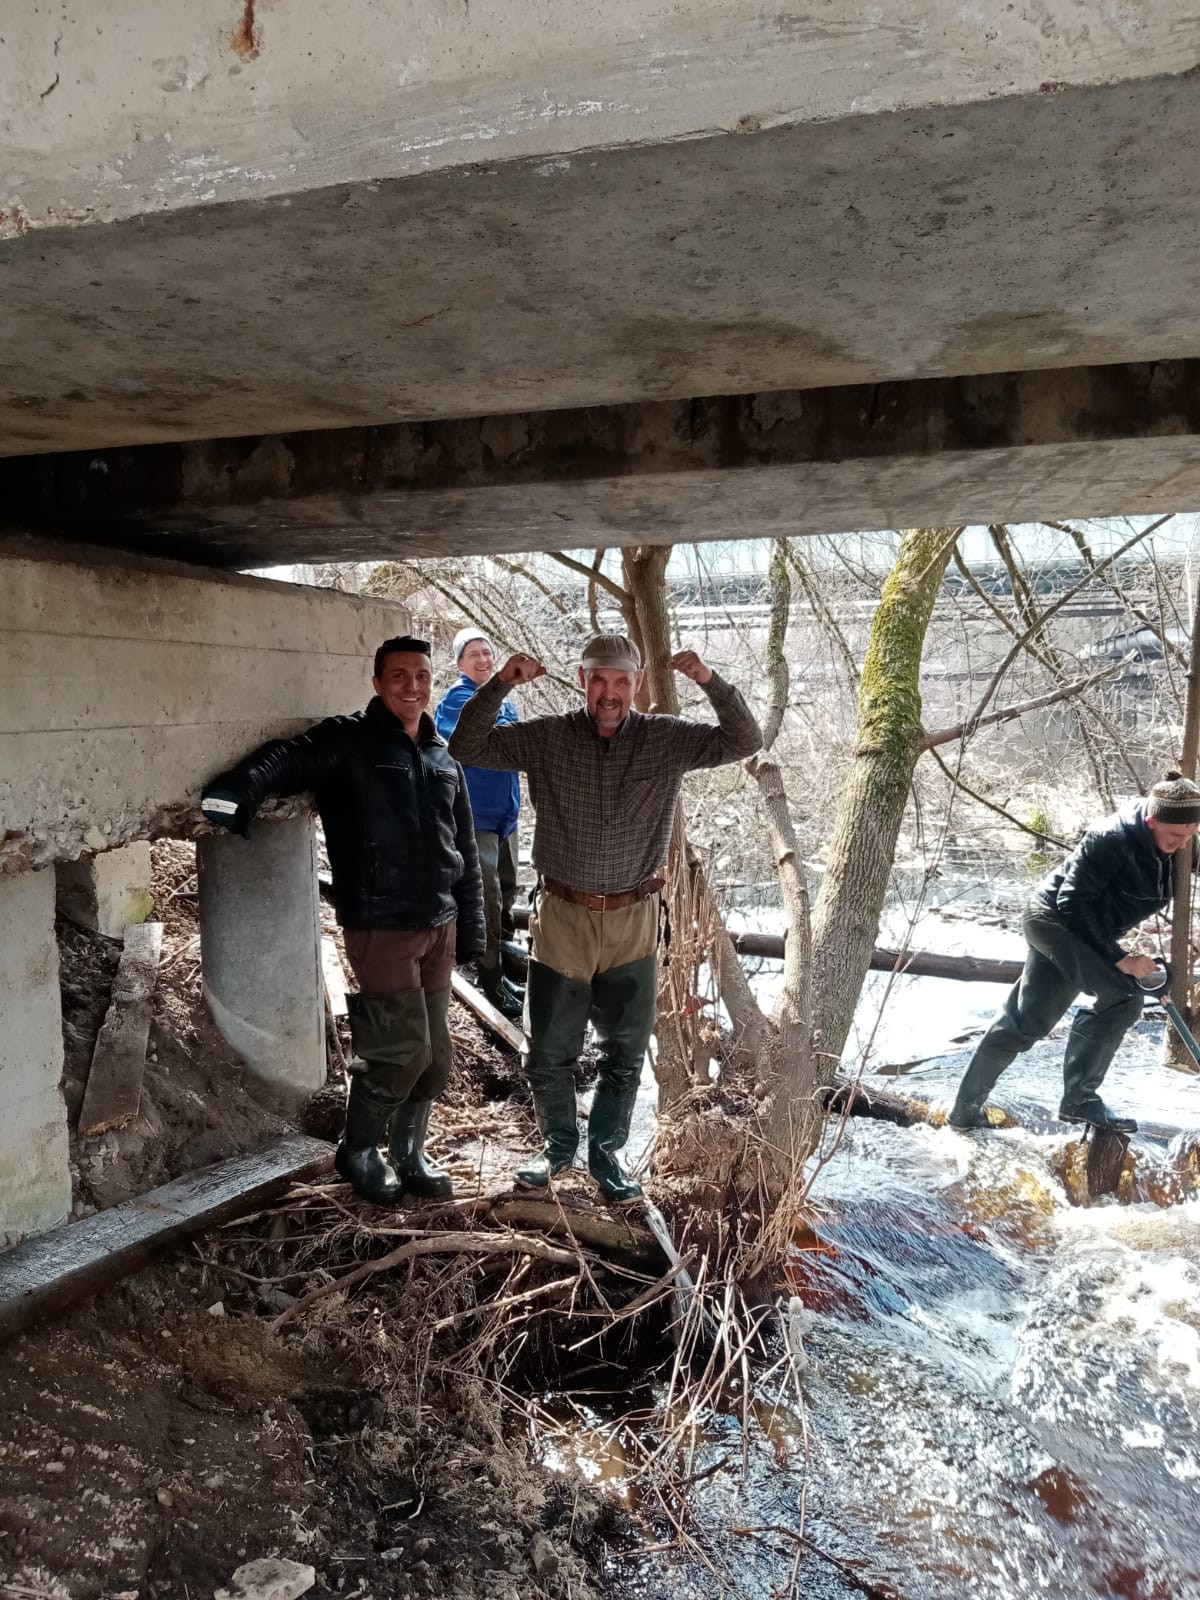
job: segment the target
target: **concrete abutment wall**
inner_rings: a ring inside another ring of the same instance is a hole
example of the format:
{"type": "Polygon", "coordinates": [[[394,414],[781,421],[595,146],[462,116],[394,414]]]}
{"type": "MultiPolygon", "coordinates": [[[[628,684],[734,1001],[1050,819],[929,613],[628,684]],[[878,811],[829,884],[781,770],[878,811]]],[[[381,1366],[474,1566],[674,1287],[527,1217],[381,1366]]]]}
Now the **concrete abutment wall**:
{"type": "MultiPolygon", "coordinates": [[[[146,837],[200,833],[199,792],[205,779],[268,737],[298,732],[322,716],[355,711],[369,698],[373,650],[382,639],[407,628],[407,612],[382,602],[167,563],[12,541],[0,545],[0,1245],[58,1224],[70,1209],[67,1114],[60,1088],[63,1054],[55,917],[56,874],[77,918],[111,937],[148,909],[137,893],[146,837]]],[[[218,1024],[254,1072],[292,1100],[319,1086],[325,1070],[313,822],[306,814],[256,824],[251,843],[225,835],[201,841],[205,886],[204,928],[219,944],[205,954],[205,968],[226,973],[221,986],[209,985],[218,1024]]]]}

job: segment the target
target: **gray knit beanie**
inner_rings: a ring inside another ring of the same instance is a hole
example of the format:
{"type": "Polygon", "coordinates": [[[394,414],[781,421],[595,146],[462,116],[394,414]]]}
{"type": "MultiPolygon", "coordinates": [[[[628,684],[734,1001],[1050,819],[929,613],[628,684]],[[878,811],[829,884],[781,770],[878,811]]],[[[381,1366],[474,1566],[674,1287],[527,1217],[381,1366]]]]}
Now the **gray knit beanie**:
{"type": "Polygon", "coordinates": [[[1151,787],[1146,805],[1146,815],[1167,824],[1200,824],[1200,786],[1184,777],[1177,771],[1169,771],[1151,787]]]}
{"type": "Polygon", "coordinates": [[[468,644],[476,640],[480,640],[490,644],[487,634],[475,627],[465,627],[456,633],[452,645],[453,656],[456,664],[460,661],[462,655],[468,644]]]}

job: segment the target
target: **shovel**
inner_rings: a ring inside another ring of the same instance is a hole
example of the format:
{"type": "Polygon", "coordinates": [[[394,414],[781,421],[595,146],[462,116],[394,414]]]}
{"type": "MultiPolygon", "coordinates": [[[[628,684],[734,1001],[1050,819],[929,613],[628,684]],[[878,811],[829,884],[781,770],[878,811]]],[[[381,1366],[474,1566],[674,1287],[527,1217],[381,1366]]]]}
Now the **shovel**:
{"type": "Polygon", "coordinates": [[[1200,1045],[1177,1007],[1170,998],[1171,970],[1164,962],[1157,973],[1144,980],[1135,980],[1142,992],[1157,995],[1174,1029],[1196,1064],[1196,1070],[1200,1073],[1200,1045]]]}

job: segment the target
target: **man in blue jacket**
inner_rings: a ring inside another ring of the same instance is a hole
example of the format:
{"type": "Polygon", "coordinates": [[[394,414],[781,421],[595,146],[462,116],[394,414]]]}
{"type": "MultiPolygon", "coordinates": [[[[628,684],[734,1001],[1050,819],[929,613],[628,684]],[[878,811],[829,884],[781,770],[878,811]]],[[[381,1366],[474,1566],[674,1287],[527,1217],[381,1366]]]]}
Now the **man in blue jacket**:
{"type": "Polygon", "coordinates": [[[1023,929],[1029,949],[1021,978],[1009,995],[1003,1011],[978,1045],[947,1119],[951,1126],[962,1130],[989,1126],[983,1103],[1012,1059],[1048,1035],[1080,992],[1095,996],[1095,1004],[1078,1011],[1070,1030],[1063,1063],[1064,1091],[1059,1113],[1062,1119],[1120,1132],[1136,1132],[1136,1121],[1113,1114],[1097,1093],[1123,1036],[1142,1014],[1144,998],[1136,980],[1154,975],[1156,964],[1149,956],[1125,951],[1119,940],[1138,924],[1165,909],[1173,893],[1173,856],[1196,837],[1200,816],[1200,787],[1172,771],[1153,786],[1147,798],[1132,802],[1088,832],[1065,862],[1038,885],[1025,910],[1023,929]]]}
{"type": "MultiPolygon", "coordinates": [[[[501,939],[513,933],[512,908],[517,882],[517,827],[520,803],[519,774],[468,766],[464,769],[474,818],[475,834],[482,875],[487,948],[477,963],[479,987],[505,1016],[514,1019],[522,1015],[524,989],[504,978],[501,960],[501,939]]],[[[452,648],[461,676],[442,698],[435,711],[436,731],[447,740],[456,727],[463,706],[470,700],[479,686],[487,682],[495,671],[493,649],[486,635],[477,628],[466,627],[455,636],[452,648]]],[[[511,698],[503,699],[494,726],[503,728],[520,720],[511,698]]]]}

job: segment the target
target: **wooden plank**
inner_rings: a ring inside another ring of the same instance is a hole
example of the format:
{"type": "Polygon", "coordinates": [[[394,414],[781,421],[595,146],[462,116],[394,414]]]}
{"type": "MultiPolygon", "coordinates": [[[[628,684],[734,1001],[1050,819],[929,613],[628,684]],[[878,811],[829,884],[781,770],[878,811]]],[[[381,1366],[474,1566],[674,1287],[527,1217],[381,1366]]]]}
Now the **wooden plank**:
{"type": "Polygon", "coordinates": [[[451,977],[452,992],[488,1029],[518,1054],[524,1050],[524,1036],[521,1030],[501,1013],[489,1000],[455,970],[451,977]]]}
{"type": "Polygon", "coordinates": [[[336,944],[331,935],[323,935],[321,939],[321,960],[323,976],[331,1013],[335,1018],[348,1015],[345,973],[336,944]]]}
{"type": "Polygon", "coordinates": [[[285,1193],[292,1183],[323,1176],[332,1166],[333,1149],[327,1142],[302,1135],[288,1135],[258,1154],[234,1158],[188,1175],[120,1205],[26,1240],[0,1256],[0,1342],[49,1316],[60,1314],[81,1300],[140,1269],[156,1255],[186,1239],[256,1209],[285,1193]]]}
{"type": "Polygon", "coordinates": [[[86,1137],[127,1126],[138,1116],[146,1054],[164,925],[150,922],[126,926],[123,950],[112,987],[109,1007],[96,1041],[78,1126],[79,1135],[86,1137]]]}

